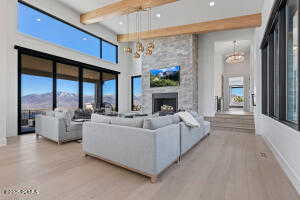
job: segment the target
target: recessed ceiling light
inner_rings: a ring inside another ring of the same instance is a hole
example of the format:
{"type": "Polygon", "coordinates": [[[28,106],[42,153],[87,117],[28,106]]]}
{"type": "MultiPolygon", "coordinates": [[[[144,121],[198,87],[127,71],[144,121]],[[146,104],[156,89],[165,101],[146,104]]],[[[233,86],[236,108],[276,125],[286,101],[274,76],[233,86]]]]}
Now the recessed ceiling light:
{"type": "Polygon", "coordinates": [[[211,7],[215,6],[215,2],[213,1],[212,0],[209,4],[210,8],[211,7]]]}
{"type": "Polygon", "coordinates": [[[36,21],[40,22],[42,20],[39,18],[37,18],[36,21]]]}
{"type": "Polygon", "coordinates": [[[85,37],[81,39],[85,41],[89,39],[85,37]]]}
{"type": "Polygon", "coordinates": [[[157,18],[160,18],[161,16],[160,12],[159,14],[158,12],[156,15],[157,18]]]}
{"type": "Polygon", "coordinates": [[[123,22],[121,21],[120,20],[119,25],[123,25],[123,22]]]}

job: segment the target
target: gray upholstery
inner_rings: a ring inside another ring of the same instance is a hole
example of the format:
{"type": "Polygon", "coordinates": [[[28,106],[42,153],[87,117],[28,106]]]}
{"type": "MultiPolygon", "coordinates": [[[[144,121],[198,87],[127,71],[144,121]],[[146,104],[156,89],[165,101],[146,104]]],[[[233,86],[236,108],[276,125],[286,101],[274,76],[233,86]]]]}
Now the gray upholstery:
{"type": "Polygon", "coordinates": [[[172,124],[168,126],[154,130],[142,129],[143,128],[128,127],[103,123],[85,122],[83,126],[83,151],[88,154],[93,155],[115,162],[151,175],[157,175],[164,169],[179,157],[179,144],[180,132],[179,124],[172,124]]]}
{"type": "Polygon", "coordinates": [[[129,168],[137,170],[147,174],[155,176],[177,159],[181,155],[185,153],[208,134],[210,130],[210,123],[205,121],[201,121],[201,127],[197,128],[192,128],[186,125],[184,122],[174,123],[180,121],[173,116],[163,116],[165,117],[149,118],[144,120],[144,128],[140,128],[125,126],[125,123],[120,123],[121,120],[117,118],[115,119],[111,118],[112,124],[107,123],[85,122],[83,125],[83,134],[82,143],[83,151],[88,154],[94,156],[120,164],[129,168]]]}
{"type": "Polygon", "coordinates": [[[180,122],[181,136],[181,154],[184,154],[202,139],[209,134],[210,130],[210,122],[205,121],[201,121],[201,126],[197,128],[193,128],[188,126],[183,122],[180,122]]]}
{"type": "Polygon", "coordinates": [[[174,117],[172,116],[161,116],[163,117],[146,118],[145,117],[143,128],[153,130],[170,125],[174,123],[173,120],[174,117]]]}
{"type": "Polygon", "coordinates": [[[145,118],[124,118],[116,117],[112,117],[110,123],[116,125],[132,127],[141,128],[143,127],[144,119],[145,118]]]}
{"type": "Polygon", "coordinates": [[[66,123],[66,119],[62,117],[58,117],[39,115],[37,116],[36,117],[36,125],[35,130],[36,134],[44,137],[56,142],[60,143],[69,141],[78,140],[82,138],[82,123],[70,121],[68,125],[66,123]]]}
{"type": "Polygon", "coordinates": [[[96,114],[92,114],[91,117],[91,121],[97,123],[110,123],[111,119],[112,118],[104,115],[96,114]]]}

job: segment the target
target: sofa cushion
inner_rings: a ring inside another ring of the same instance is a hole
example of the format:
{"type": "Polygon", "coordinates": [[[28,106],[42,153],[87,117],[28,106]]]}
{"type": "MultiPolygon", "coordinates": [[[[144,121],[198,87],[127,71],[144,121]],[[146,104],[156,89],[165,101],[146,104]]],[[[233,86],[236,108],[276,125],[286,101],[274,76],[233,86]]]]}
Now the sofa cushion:
{"type": "Polygon", "coordinates": [[[196,112],[194,111],[190,111],[190,113],[201,125],[204,120],[204,117],[200,115],[196,112]]]}
{"type": "Polygon", "coordinates": [[[200,123],[193,117],[193,115],[188,112],[180,112],[175,115],[178,115],[187,126],[192,127],[200,127],[200,123]]]}
{"type": "Polygon", "coordinates": [[[91,117],[91,122],[100,123],[107,123],[109,124],[111,120],[111,117],[106,116],[97,114],[92,114],[91,117]]]}
{"type": "Polygon", "coordinates": [[[124,118],[116,117],[112,117],[110,123],[115,125],[124,126],[140,128],[144,127],[143,126],[144,119],[142,118],[124,118]]]}
{"type": "Polygon", "coordinates": [[[171,116],[164,116],[160,117],[150,118],[145,118],[144,121],[143,128],[147,129],[154,130],[170,125],[174,123],[173,118],[175,117],[171,116]]]}
{"type": "Polygon", "coordinates": [[[181,120],[179,116],[177,115],[172,115],[172,119],[174,124],[176,124],[180,123],[181,120]]]}

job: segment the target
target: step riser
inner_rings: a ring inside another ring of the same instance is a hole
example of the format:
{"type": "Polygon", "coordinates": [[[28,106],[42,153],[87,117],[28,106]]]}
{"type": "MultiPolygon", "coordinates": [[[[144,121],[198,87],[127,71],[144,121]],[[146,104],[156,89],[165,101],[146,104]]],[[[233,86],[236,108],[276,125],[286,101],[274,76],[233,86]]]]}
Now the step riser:
{"type": "Polygon", "coordinates": [[[236,128],[220,127],[212,127],[212,131],[213,130],[228,131],[233,132],[246,133],[251,134],[255,134],[255,129],[242,129],[236,128]]]}
{"type": "Polygon", "coordinates": [[[216,118],[212,119],[213,122],[222,123],[235,123],[244,124],[248,124],[252,125],[254,124],[254,120],[242,119],[234,119],[220,118],[214,117],[216,118]]]}
{"type": "Polygon", "coordinates": [[[249,115],[234,115],[220,114],[216,114],[215,117],[218,118],[234,119],[241,119],[250,120],[254,120],[254,116],[252,115],[247,116],[249,115]]]}
{"type": "Polygon", "coordinates": [[[224,122],[226,123],[218,122],[214,122],[213,121],[212,126],[221,127],[235,128],[250,129],[255,129],[255,125],[253,124],[254,125],[244,124],[232,123],[228,123],[224,122]]]}

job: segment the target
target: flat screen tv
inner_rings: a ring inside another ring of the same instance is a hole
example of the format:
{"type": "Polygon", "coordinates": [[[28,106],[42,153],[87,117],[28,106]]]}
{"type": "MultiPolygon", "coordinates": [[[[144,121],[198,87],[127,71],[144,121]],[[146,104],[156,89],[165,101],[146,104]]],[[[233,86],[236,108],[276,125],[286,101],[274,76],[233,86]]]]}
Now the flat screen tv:
{"type": "Polygon", "coordinates": [[[180,66],[176,66],[172,67],[159,69],[154,69],[150,70],[150,87],[162,87],[175,86],[179,86],[180,84],[180,66]]]}

